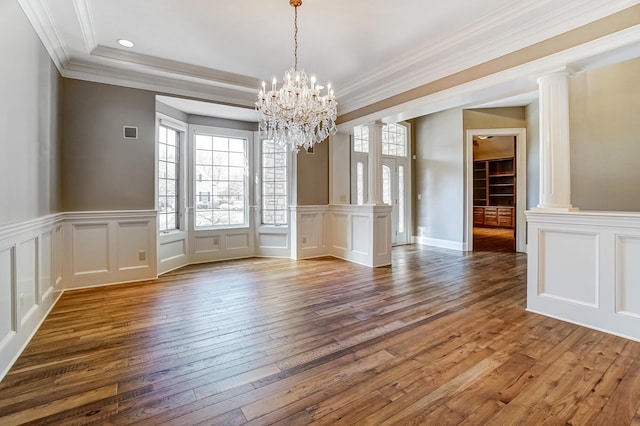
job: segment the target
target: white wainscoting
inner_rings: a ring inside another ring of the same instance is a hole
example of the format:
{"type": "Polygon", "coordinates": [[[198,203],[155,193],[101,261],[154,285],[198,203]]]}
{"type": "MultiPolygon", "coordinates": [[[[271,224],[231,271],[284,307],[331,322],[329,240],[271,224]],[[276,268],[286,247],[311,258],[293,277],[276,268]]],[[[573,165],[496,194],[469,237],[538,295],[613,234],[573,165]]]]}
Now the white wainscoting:
{"type": "Polygon", "coordinates": [[[155,211],[110,211],[108,212],[77,212],[64,214],[64,251],[63,266],[64,288],[69,289],[157,278],[157,228],[155,211]]]}
{"type": "Polygon", "coordinates": [[[329,213],[329,205],[310,205],[305,206],[292,206],[292,216],[296,216],[293,228],[294,243],[292,246],[291,257],[295,259],[303,259],[330,255],[329,248],[326,243],[326,238],[330,230],[328,217],[329,213]]]}
{"type": "Polygon", "coordinates": [[[62,232],[63,215],[52,215],[33,220],[0,228],[0,381],[6,373],[35,333],[60,295],[62,282],[61,249],[63,237],[62,232]]]}
{"type": "Polygon", "coordinates": [[[263,257],[292,257],[291,232],[293,222],[295,227],[295,213],[290,210],[288,216],[290,222],[286,225],[277,226],[273,225],[261,225],[261,214],[259,208],[253,208],[253,216],[255,225],[255,251],[253,255],[263,257]]]}
{"type": "Polygon", "coordinates": [[[158,274],[162,274],[175,269],[185,266],[189,264],[188,245],[187,232],[181,231],[177,231],[159,235],[158,243],[158,274]]]}
{"type": "Polygon", "coordinates": [[[324,234],[330,237],[327,243],[329,250],[328,254],[353,262],[373,267],[391,265],[391,206],[385,205],[331,205],[329,209],[328,222],[329,232],[324,234]]]}
{"type": "Polygon", "coordinates": [[[640,213],[598,212],[550,212],[534,211],[527,212],[528,230],[528,255],[527,306],[528,310],[625,337],[640,341],[640,246],[640,213]]]}
{"type": "MultiPolygon", "coordinates": [[[[253,224],[254,209],[252,206],[250,217],[251,225],[245,228],[234,228],[198,229],[189,231],[189,263],[201,263],[249,257],[255,255],[254,244],[255,238],[253,224]]],[[[194,213],[194,209],[189,209],[189,217],[190,223],[195,223],[194,213]]]]}

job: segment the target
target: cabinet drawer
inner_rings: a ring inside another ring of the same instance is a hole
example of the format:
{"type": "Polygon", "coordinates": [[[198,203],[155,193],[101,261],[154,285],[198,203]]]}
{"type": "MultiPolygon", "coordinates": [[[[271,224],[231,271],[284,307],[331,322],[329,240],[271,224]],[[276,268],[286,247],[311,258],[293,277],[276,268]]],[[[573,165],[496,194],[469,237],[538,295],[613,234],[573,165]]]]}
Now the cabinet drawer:
{"type": "Polygon", "coordinates": [[[509,208],[498,208],[498,216],[507,216],[511,217],[513,209],[509,208]]]}
{"type": "Polygon", "coordinates": [[[512,224],[512,220],[511,216],[499,216],[498,219],[498,226],[503,227],[507,227],[511,228],[513,226],[512,224]]]}
{"type": "Polygon", "coordinates": [[[497,217],[497,208],[488,207],[484,209],[484,212],[485,218],[488,217],[497,217]]]}
{"type": "Polygon", "coordinates": [[[484,212],[484,224],[490,226],[496,226],[498,225],[498,221],[497,208],[487,207],[484,212]]]}

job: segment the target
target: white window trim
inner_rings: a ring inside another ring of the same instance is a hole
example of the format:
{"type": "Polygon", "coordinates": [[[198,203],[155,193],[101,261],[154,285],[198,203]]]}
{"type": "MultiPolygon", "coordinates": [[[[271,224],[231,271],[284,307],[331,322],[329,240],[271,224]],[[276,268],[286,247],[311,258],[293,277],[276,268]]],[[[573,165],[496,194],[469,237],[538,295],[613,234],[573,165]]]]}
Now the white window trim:
{"type": "Polygon", "coordinates": [[[188,144],[189,148],[188,167],[188,209],[193,212],[194,221],[191,227],[194,233],[221,230],[248,229],[252,227],[252,210],[256,207],[251,205],[250,200],[254,199],[254,166],[254,132],[252,131],[224,128],[212,126],[188,124],[188,144]],[[247,162],[246,167],[246,177],[247,191],[245,198],[245,223],[241,225],[219,225],[204,227],[196,227],[195,222],[195,206],[194,204],[196,196],[195,181],[195,155],[196,149],[194,136],[197,134],[216,135],[218,136],[245,139],[246,143],[245,149],[247,162]]]}
{"type": "Polygon", "coordinates": [[[262,136],[259,132],[255,132],[254,155],[256,167],[253,171],[254,175],[255,189],[254,187],[256,215],[256,226],[261,229],[280,229],[284,230],[290,228],[292,223],[291,210],[291,206],[293,198],[293,191],[297,189],[294,184],[294,159],[296,154],[289,150],[287,152],[287,224],[274,225],[262,223],[262,141],[269,138],[262,136]]]}
{"type": "Polygon", "coordinates": [[[188,125],[181,121],[157,111],[156,113],[155,140],[155,181],[154,190],[155,194],[154,199],[155,209],[158,210],[159,186],[159,173],[158,169],[159,157],[158,147],[159,139],[159,135],[158,131],[160,125],[171,128],[179,132],[179,150],[178,171],[179,175],[178,190],[178,201],[179,205],[178,214],[178,228],[160,232],[158,223],[157,231],[160,236],[169,236],[184,233],[186,229],[185,211],[187,206],[188,190],[187,178],[188,174],[186,169],[188,168],[187,147],[188,143],[187,136],[188,125]]]}

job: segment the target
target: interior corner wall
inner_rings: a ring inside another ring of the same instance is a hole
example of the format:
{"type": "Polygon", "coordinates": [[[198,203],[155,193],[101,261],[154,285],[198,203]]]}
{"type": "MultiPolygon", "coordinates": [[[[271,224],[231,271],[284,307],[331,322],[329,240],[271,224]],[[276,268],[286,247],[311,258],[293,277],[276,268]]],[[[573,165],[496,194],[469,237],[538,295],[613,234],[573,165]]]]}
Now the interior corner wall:
{"type": "Polygon", "coordinates": [[[461,109],[457,108],[416,118],[414,130],[416,144],[415,149],[416,159],[414,164],[415,176],[414,196],[415,212],[415,233],[416,237],[446,242],[463,243],[464,229],[464,157],[463,114],[461,109]]]}
{"type": "Polygon", "coordinates": [[[16,1],[1,1],[0,6],[2,21],[0,28],[0,52],[4,58],[0,71],[0,92],[2,96],[0,107],[0,172],[0,226],[36,218],[60,211],[60,171],[59,98],[60,76],[38,37],[16,1]]]}
{"type": "Polygon", "coordinates": [[[301,149],[297,154],[297,205],[329,205],[329,141],[326,140],[322,142],[314,145],[314,152],[310,154],[301,149]]]}
{"type": "Polygon", "coordinates": [[[188,117],[190,117],[186,113],[157,100],[156,101],[156,113],[160,113],[184,123],[188,123],[188,117]]]}
{"type": "Polygon", "coordinates": [[[525,107],[527,127],[526,126],[527,136],[527,201],[526,210],[534,208],[539,204],[540,162],[540,141],[539,118],[539,101],[537,100],[525,107]]]}
{"type": "Polygon", "coordinates": [[[155,205],[155,93],[142,90],[64,78],[63,82],[62,109],[62,208],[67,211],[152,210],[155,205]],[[138,127],[138,139],[124,139],[123,126],[138,127]]]}
{"type": "Polygon", "coordinates": [[[578,73],[570,78],[571,199],[572,204],[582,210],[629,211],[640,211],[640,168],[637,163],[640,158],[640,121],[637,116],[640,109],[640,58],[595,70],[578,73]]]}

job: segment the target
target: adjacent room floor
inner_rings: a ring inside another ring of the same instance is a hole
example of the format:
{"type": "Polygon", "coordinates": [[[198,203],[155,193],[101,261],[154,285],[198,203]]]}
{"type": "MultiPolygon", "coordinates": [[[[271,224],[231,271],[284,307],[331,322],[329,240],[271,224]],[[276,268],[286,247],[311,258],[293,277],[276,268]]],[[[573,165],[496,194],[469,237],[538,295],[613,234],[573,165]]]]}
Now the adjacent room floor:
{"type": "Polygon", "coordinates": [[[66,292],[0,386],[0,424],[147,424],[206,425],[229,424],[475,424],[591,424],[624,425],[640,421],[640,343],[525,312],[526,255],[507,252],[461,252],[412,245],[395,248],[393,267],[372,269],[332,258],[297,261],[286,259],[250,259],[186,267],[153,281],[66,292]]]}
{"type": "Polygon", "coordinates": [[[473,227],[473,247],[474,251],[495,252],[515,252],[515,238],[513,229],[473,227]]]}

